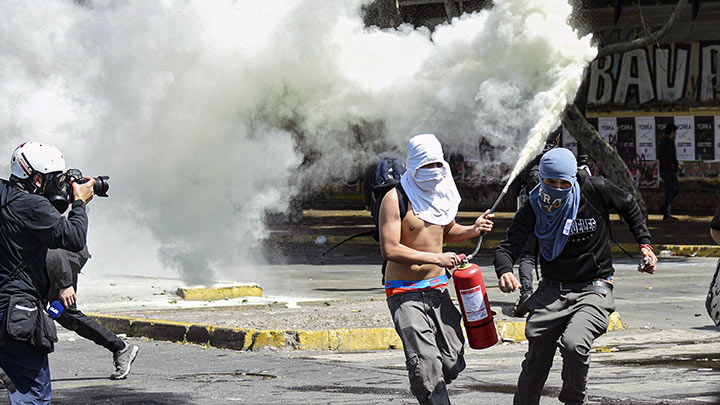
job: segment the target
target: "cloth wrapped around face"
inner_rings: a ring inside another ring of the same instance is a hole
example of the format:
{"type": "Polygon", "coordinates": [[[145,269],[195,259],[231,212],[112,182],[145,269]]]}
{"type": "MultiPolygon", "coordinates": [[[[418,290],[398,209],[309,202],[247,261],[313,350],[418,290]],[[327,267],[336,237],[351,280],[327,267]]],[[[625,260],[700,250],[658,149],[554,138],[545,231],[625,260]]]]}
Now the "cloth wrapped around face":
{"type": "Polygon", "coordinates": [[[546,260],[550,261],[556,258],[563,250],[569,237],[571,227],[577,215],[580,199],[580,187],[576,177],[577,169],[577,162],[572,152],[564,148],[554,148],[543,155],[540,162],[539,169],[540,183],[531,191],[529,199],[536,216],[535,232],[538,238],[541,253],[546,260]],[[568,181],[572,186],[568,188],[556,188],[544,183],[543,179],[556,179],[568,181]]]}
{"type": "Polygon", "coordinates": [[[453,221],[457,213],[461,198],[453,179],[449,165],[444,158],[441,144],[433,134],[421,134],[411,138],[408,144],[407,169],[401,179],[402,186],[408,196],[416,216],[425,221],[432,224],[444,226],[453,221]],[[442,167],[423,168],[421,167],[433,163],[440,163],[442,167]]]}

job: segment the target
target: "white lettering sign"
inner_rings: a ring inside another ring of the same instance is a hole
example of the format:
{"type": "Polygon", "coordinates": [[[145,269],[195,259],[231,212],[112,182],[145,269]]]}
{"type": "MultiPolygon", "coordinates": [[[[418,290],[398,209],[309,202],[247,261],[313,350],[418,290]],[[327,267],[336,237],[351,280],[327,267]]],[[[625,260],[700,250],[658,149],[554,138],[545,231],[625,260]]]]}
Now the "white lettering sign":
{"type": "Polygon", "coordinates": [[[618,82],[615,93],[614,101],[619,104],[624,103],[627,97],[629,88],[632,84],[638,87],[638,100],[640,104],[647,102],[655,98],[653,86],[653,82],[648,64],[646,49],[637,49],[623,54],[618,82]]]}
{"type": "Polygon", "coordinates": [[[675,142],[678,161],[695,160],[695,141],[694,120],[694,116],[676,116],[674,119],[674,124],[678,127],[675,142]]]}
{"type": "Polygon", "coordinates": [[[720,116],[715,116],[714,119],[714,136],[715,154],[715,158],[716,160],[720,160],[720,116]]]}
{"type": "Polygon", "coordinates": [[[598,118],[598,129],[599,133],[605,141],[611,144],[615,149],[617,141],[617,120],[614,116],[609,118],[598,118]]]}
{"type": "Polygon", "coordinates": [[[645,160],[656,160],[655,121],[654,117],[635,117],[636,125],[636,154],[645,160]]]}

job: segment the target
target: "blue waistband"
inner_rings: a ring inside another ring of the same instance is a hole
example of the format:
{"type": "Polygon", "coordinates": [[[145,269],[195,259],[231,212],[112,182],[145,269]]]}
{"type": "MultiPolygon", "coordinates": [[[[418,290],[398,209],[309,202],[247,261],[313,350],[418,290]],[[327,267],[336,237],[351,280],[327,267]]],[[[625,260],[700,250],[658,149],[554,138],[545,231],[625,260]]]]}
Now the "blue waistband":
{"type": "Polygon", "coordinates": [[[425,289],[434,287],[448,282],[447,275],[443,275],[435,278],[416,281],[391,280],[385,282],[385,289],[395,288],[418,289],[425,289]]]}

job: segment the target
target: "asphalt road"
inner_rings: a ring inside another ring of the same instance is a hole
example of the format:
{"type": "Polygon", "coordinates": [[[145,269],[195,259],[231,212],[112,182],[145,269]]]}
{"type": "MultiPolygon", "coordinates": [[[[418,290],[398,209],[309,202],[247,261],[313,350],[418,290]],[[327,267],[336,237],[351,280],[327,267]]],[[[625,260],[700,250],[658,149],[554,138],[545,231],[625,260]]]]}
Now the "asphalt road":
{"type": "MultiPolygon", "coordinates": [[[[351,353],[296,351],[241,352],[139,339],[130,339],[141,348],[132,373],[127,381],[112,381],[107,379],[112,370],[112,359],[109,352],[62,329],[56,351],[50,356],[55,404],[216,404],[239,403],[266,404],[358,404],[415,403],[409,392],[403,354],[399,351],[351,353]]],[[[589,391],[592,403],[617,404],[697,404],[720,403],[720,332],[705,313],[704,299],[715,264],[715,259],[680,258],[663,261],[657,275],[638,274],[635,261],[616,260],[616,305],[629,330],[607,333],[596,342],[590,374],[589,391]]],[[[468,350],[468,368],[450,388],[451,398],[455,404],[510,404],[526,345],[522,344],[504,344],[481,351],[468,350]]],[[[377,265],[356,265],[341,272],[331,265],[285,267],[284,284],[272,287],[288,295],[293,285],[304,295],[334,297],[376,293],[373,286],[377,281],[377,265]]],[[[557,355],[542,404],[554,404],[559,390],[561,360],[557,355]]],[[[494,306],[501,308],[514,302],[516,294],[503,295],[493,286],[489,292],[494,306]]],[[[490,270],[485,276],[489,287],[497,282],[490,270]]],[[[489,257],[478,260],[487,269],[489,257]]],[[[7,399],[1,396],[0,403],[7,403],[7,399]]]]}

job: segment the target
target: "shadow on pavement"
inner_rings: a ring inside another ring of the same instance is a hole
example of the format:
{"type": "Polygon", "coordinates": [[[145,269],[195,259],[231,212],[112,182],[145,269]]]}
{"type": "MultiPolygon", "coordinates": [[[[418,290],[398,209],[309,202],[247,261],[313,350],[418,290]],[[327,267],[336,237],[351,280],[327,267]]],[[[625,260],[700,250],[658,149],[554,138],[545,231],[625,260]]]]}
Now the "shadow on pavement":
{"type": "MultiPolygon", "coordinates": [[[[708,325],[706,326],[698,327],[694,327],[691,329],[697,330],[701,330],[716,331],[720,332],[720,327],[712,325],[708,325]]],[[[717,336],[720,337],[720,334],[717,336]]]]}
{"type": "MultiPolygon", "coordinates": [[[[156,405],[187,404],[194,404],[195,402],[188,398],[187,394],[178,394],[167,392],[157,392],[135,389],[126,385],[101,385],[90,387],[68,388],[53,391],[52,400],[52,404],[79,404],[83,405],[98,404],[133,404],[156,405]]],[[[4,390],[0,390],[0,404],[9,404],[7,395],[4,390]]],[[[82,378],[78,380],[88,380],[88,378],[82,378]]],[[[69,381],[75,379],[66,379],[62,381],[69,381]]]]}

